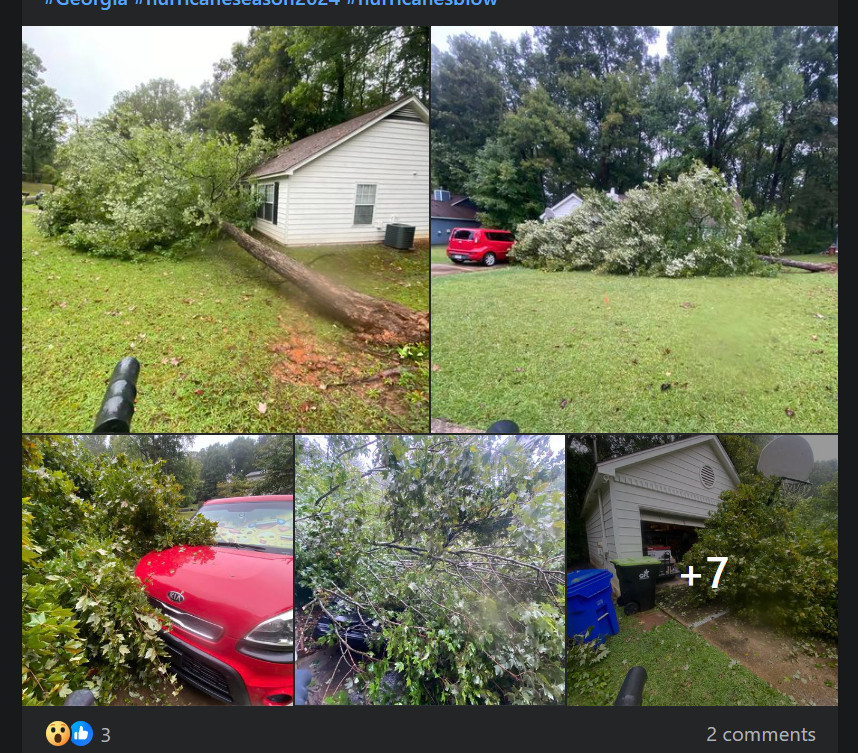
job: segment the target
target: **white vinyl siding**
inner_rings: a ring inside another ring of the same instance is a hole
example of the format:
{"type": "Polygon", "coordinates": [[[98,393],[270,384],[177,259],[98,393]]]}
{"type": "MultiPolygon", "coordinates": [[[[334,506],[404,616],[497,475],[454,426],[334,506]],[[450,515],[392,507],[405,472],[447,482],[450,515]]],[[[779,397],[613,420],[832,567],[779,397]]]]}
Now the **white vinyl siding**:
{"type": "Polygon", "coordinates": [[[691,447],[623,468],[620,473],[633,476],[654,483],[676,488],[688,493],[701,495],[717,499],[722,491],[735,488],[719,459],[709,444],[698,444],[691,447]],[[700,470],[705,465],[711,467],[715,475],[714,484],[708,488],[704,486],[700,477],[700,470]]]}
{"type": "Polygon", "coordinates": [[[643,554],[641,520],[669,522],[679,525],[703,527],[708,516],[719,506],[721,492],[736,488],[721,459],[710,444],[700,443],[638,462],[615,467],[613,477],[593,491],[594,498],[601,492],[603,514],[605,518],[605,538],[602,538],[599,505],[591,500],[588,507],[586,525],[590,559],[594,566],[615,571],[608,559],[639,557],[643,554]],[[714,482],[711,488],[705,487],[700,477],[700,469],[707,464],[714,472],[714,482]],[[598,544],[599,540],[605,542],[604,558],[598,544]]]}
{"type": "Polygon", "coordinates": [[[586,522],[589,558],[591,562],[600,569],[612,569],[608,559],[616,557],[616,547],[614,541],[614,529],[610,488],[605,487],[596,492],[597,497],[601,493],[601,512],[598,502],[586,522]]]}
{"type": "Polygon", "coordinates": [[[429,126],[422,121],[387,118],[379,122],[296,170],[289,178],[289,203],[277,223],[284,227],[285,241],[288,245],[381,242],[388,222],[415,225],[415,239],[427,239],[429,234],[429,204],[427,197],[429,182],[429,126]],[[355,224],[357,184],[377,186],[371,224],[355,224]]]}

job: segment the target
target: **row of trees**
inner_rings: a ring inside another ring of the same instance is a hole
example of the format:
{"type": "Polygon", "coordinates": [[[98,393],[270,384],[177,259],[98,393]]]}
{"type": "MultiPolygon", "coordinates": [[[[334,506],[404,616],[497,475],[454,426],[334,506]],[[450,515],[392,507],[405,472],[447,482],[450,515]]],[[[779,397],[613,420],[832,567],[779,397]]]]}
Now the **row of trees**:
{"type": "Polygon", "coordinates": [[[22,173],[27,180],[53,182],[57,174],[52,166],[57,146],[66,131],[67,117],[72,114],[71,102],[60,97],[54,89],[46,85],[40,75],[46,70],[41,59],[30,46],[22,42],[22,173]]]}
{"type": "Polygon", "coordinates": [[[78,443],[97,456],[105,455],[114,456],[121,454],[133,459],[151,463],[161,461],[161,469],[165,475],[171,476],[180,487],[186,505],[193,505],[215,497],[267,494],[291,494],[294,488],[294,443],[291,435],[239,436],[228,442],[217,442],[196,451],[192,450],[193,440],[192,435],[162,434],[108,435],[84,435],[77,438],[78,443]],[[246,477],[256,471],[251,480],[246,477]]]}
{"type": "Polygon", "coordinates": [[[495,34],[486,42],[467,34],[451,38],[448,53],[432,47],[432,173],[434,183],[468,195],[486,211],[486,223],[508,227],[538,216],[546,208],[581,187],[624,192],[649,179],[675,178],[698,160],[722,173],[757,210],[786,212],[792,247],[818,250],[833,240],[837,221],[838,27],[773,27],[707,26],[675,27],[669,35],[666,58],[649,57],[646,46],[657,38],[653,26],[536,27],[517,41],[507,41],[495,34]]]}
{"type": "MultiPolygon", "coordinates": [[[[184,89],[172,79],[156,78],[115,95],[109,111],[103,114],[114,130],[126,134],[135,126],[148,126],[191,133],[214,133],[235,136],[240,142],[250,141],[255,123],[260,124],[269,140],[297,140],[411,93],[428,103],[429,87],[429,26],[344,26],[320,27],[260,26],[251,28],[247,41],[234,44],[231,55],[214,64],[212,80],[184,89]]],[[[62,98],[38,76],[45,69],[40,58],[28,44],[22,42],[22,171],[40,174],[48,166],[47,177],[56,177],[52,167],[56,148],[66,135],[68,118],[73,112],[72,103],[62,98]]]]}

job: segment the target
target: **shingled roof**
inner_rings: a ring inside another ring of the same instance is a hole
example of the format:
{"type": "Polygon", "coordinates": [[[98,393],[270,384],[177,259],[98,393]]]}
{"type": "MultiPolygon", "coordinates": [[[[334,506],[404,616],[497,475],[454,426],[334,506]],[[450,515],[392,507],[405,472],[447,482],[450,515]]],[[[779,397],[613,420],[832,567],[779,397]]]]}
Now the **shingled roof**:
{"type": "Polygon", "coordinates": [[[468,220],[474,221],[477,210],[472,204],[463,206],[460,205],[461,202],[469,202],[468,197],[460,195],[451,195],[450,201],[439,201],[434,198],[434,193],[430,193],[430,217],[438,219],[468,220]]]}
{"type": "Polygon", "coordinates": [[[322,131],[289,144],[271,159],[250,171],[247,176],[254,177],[281,174],[317,156],[329,148],[357,133],[366,126],[403,107],[411,100],[425,109],[413,95],[406,97],[322,131]]]}

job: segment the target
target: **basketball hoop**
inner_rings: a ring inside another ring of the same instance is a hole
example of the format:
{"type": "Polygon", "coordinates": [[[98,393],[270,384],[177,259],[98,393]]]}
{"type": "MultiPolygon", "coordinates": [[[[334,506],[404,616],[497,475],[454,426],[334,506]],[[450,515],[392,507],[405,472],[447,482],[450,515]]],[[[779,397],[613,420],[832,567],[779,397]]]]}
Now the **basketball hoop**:
{"type": "Polygon", "coordinates": [[[799,435],[781,435],[769,442],[762,450],[758,461],[757,470],[761,474],[770,478],[775,482],[769,499],[770,504],[779,487],[782,494],[794,494],[804,487],[810,485],[808,479],[812,470],[814,459],[812,450],[807,440],[799,435]]]}
{"type": "Polygon", "coordinates": [[[811,486],[811,482],[787,478],[781,478],[781,489],[784,494],[794,494],[807,487],[811,486]]]}

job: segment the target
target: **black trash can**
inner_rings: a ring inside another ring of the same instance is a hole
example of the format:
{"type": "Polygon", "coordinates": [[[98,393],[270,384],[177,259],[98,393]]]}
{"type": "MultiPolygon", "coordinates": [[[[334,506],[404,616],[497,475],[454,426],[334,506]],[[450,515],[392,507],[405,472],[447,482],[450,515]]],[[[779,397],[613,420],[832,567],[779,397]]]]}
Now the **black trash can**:
{"type": "Polygon", "coordinates": [[[399,249],[410,249],[413,244],[416,229],[415,226],[399,223],[390,223],[386,225],[384,245],[399,249]]]}
{"type": "Polygon", "coordinates": [[[615,567],[620,587],[620,596],[617,602],[619,606],[623,606],[625,614],[629,615],[641,611],[645,611],[653,608],[655,604],[655,587],[661,564],[658,559],[651,557],[639,557],[628,559],[617,559],[611,560],[615,567]]]}

